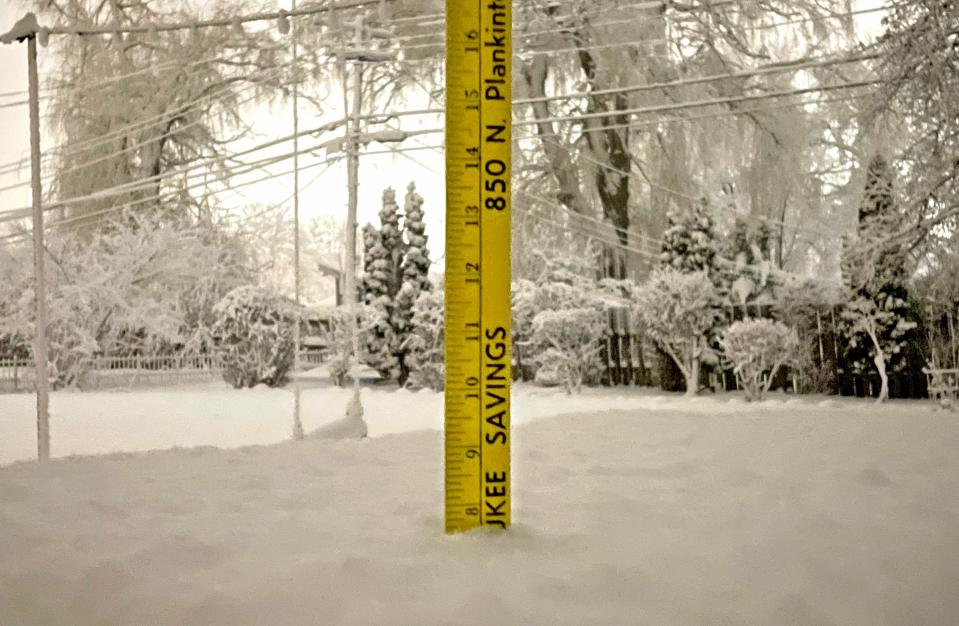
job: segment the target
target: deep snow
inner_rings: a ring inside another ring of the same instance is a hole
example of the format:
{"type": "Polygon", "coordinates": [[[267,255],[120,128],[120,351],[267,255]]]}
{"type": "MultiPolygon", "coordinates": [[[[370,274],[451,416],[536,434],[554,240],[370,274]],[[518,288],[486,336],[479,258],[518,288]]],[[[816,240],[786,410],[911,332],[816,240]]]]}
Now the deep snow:
{"type": "MultiPolygon", "coordinates": [[[[174,388],[77,392],[63,391],[51,393],[51,449],[54,457],[202,446],[226,448],[277,443],[289,439],[293,430],[294,394],[290,389],[261,388],[234,390],[220,381],[174,388]]],[[[513,391],[513,419],[516,426],[536,419],[577,411],[590,412],[614,409],[652,409],[680,401],[679,397],[635,388],[585,389],[584,393],[570,396],[559,390],[517,384],[513,391]]],[[[412,391],[373,386],[361,391],[370,437],[429,429],[440,430],[443,424],[443,395],[426,390],[412,391]]],[[[0,465],[36,458],[35,398],[29,394],[0,394],[0,465]]],[[[322,371],[301,380],[301,422],[307,432],[343,417],[352,391],[329,386],[322,371]]],[[[742,403],[739,398],[722,395],[681,402],[683,409],[709,413],[737,411],[742,403]]],[[[791,403],[808,403],[810,399],[782,401],[782,396],[765,404],[767,410],[787,410],[791,403]]],[[[845,406],[862,407],[862,401],[846,401],[845,406]]]]}
{"type": "MultiPolygon", "coordinates": [[[[880,408],[861,402],[772,402],[756,406],[723,397],[692,400],[624,393],[617,402],[637,405],[629,411],[589,411],[529,422],[514,429],[514,528],[505,535],[442,535],[442,436],[437,430],[387,434],[363,441],[310,440],[231,450],[204,448],[15,464],[0,469],[0,623],[5,624],[395,624],[586,623],[717,624],[953,624],[959,612],[959,419],[952,413],[932,411],[928,403],[897,403],[880,408]]],[[[368,393],[370,424],[408,417],[407,408],[436,395],[368,393]],[[375,405],[391,412],[378,418],[375,405]]],[[[543,392],[551,404],[582,412],[581,404],[610,404],[614,394],[596,392],[579,399],[543,392]]],[[[202,391],[266,409],[273,392],[202,391]]],[[[197,418],[183,408],[167,428],[174,432],[197,418]]],[[[229,416],[206,405],[208,419],[229,430],[229,416]]],[[[534,406],[535,390],[519,390],[516,401],[534,406]]],[[[147,418],[131,409],[129,427],[144,428],[147,418]]],[[[135,407],[141,394],[112,394],[135,407]]],[[[257,429],[244,418],[235,427],[249,434],[257,429]]]]}

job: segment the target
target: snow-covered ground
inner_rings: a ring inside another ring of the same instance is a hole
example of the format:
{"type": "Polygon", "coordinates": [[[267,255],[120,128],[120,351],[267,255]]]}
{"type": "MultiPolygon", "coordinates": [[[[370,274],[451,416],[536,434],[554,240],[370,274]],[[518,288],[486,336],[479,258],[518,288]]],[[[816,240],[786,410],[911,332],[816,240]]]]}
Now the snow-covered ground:
{"type": "MultiPolygon", "coordinates": [[[[959,417],[922,403],[894,403],[881,409],[860,401],[776,400],[754,406],[724,395],[691,400],[626,390],[594,391],[571,399],[555,391],[521,388],[516,393],[517,426],[514,436],[514,528],[504,535],[442,533],[442,442],[438,394],[377,391],[365,392],[372,438],[364,441],[309,440],[227,450],[202,448],[64,459],[42,466],[24,462],[0,468],[0,624],[626,624],[949,624],[959,617],[959,417]]],[[[290,392],[261,390],[239,392],[205,388],[177,392],[54,394],[54,449],[88,452],[197,444],[231,446],[284,440],[289,431],[290,392]]],[[[33,451],[30,396],[0,396],[6,459],[33,451]],[[18,453],[8,454],[12,431],[18,453]]],[[[314,389],[303,393],[306,428],[340,416],[346,395],[338,390],[314,389]]]]}
{"type": "MultiPolygon", "coordinates": [[[[229,448],[277,443],[290,438],[293,429],[294,397],[292,390],[263,388],[235,390],[218,381],[175,388],[101,391],[97,392],[56,392],[51,395],[51,448],[54,457],[202,446],[229,448]]],[[[708,396],[692,401],[650,390],[631,388],[587,389],[581,394],[570,396],[559,390],[520,385],[513,390],[514,424],[570,412],[661,408],[679,401],[684,409],[710,413],[739,411],[743,401],[729,396],[708,396]]],[[[441,430],[443,422],[443,395],[426,390],[414,392],[376,386],[363,388],[363,403],[371,437],[421,430],[441,430]]],[[[30,394],[0,394],[0,466],[16,461],[36,459],[35,398],[30,394]]],[[[322,370],[311,378],[303,378],[300,417],[306,431],[343,417],[351,391],[325,385],[322,370]]],[[[765,410],[783,410],[800,400],[768,400],[765,410]]],[[[862,402],[846,400],[847,407],[863,407],[862,402]]]]}

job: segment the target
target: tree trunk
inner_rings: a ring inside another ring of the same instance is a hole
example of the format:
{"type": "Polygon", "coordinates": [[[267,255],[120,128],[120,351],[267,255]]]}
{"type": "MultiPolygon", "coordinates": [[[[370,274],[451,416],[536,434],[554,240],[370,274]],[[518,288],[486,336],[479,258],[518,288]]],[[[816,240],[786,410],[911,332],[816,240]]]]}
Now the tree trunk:
{"type": "Polygon", "coordinates": [[[696,396],[698,392],[698,386],[700,367],[700,361],[699,357],[693,357],[693,358],[688,369],[684,369],[684,374],[686,377],[686,386],[685,397],[691,397],[696,396]]]}
{"type": "Polygon", "coordinates": [[[877,349],[874,357],[874,361],[881,379],[881,389],[876,403],[881,403],[887,401],[889,397],[889,385],[884,356],[881,350],[877,349]]]}

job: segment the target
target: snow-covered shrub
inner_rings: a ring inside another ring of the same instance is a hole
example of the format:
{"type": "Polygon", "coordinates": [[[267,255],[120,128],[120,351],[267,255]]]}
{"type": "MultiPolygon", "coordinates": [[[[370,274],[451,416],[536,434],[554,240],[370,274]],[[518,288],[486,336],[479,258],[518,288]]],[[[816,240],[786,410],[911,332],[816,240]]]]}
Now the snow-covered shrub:
{"type": "Polygon", "coordinates": [[[568,393],[580,390],[584,382],[598,377],[602,367],[600,356],[603,338],[607,329],[605,310],[597,307],[576,308],[542,310],[533,317],[530,344],[533,349],[533,360],[538,365],[537,380],[541,379],[539,371],[547,370],[542,376],[543,383],[551,376],[563,385],[568,393]]]}
{"type": "Polygon", "coordinates": [[[350,374],[352,351],[351,329],[349,323],[349,317],[344,307],[335,310],[330,320],[330,325],[326,335],[326,340],[328,347],[327,366],[329,374],[334,384],[342,387],[351,381],[350,374]]]}
{"type": "Polygon", "coordinates": [[[637,290],[635,297],[637,314],[646,332],[674,361],[681,371],[686,382],[686,395],[697,394],[700,368],[704,360],[712,358],[708,336],[718,317],[716,288],[706,272],[685,273],[674,269],[665,268],[654,271],[648,282],[637,290]]]}
{"type": "Polygon", "coordinates": [[[406,364],[409,370],[408,386],[414,388],[429,388],[435,390],[443,390],[445,382],[444,357],[444,292],[440,290],[428,292],[422,292],[413,307],[412,330],[406,348],[406,364]]]}
{"type": "Polygon", "coordinates": [[[291,305],[282,297],[267,289],[250,285],[239,287],[228,293],[214,308],[216,318],[212,332],[217,339],[217,350],[221,359],[224,380],[236,388],[251,387],[263,383],[273,387],[283,383],[294,362],[296,313],[291,305]]]}
{"type": "Polygon", "coordinates": [[[798,347],[798,337],[795,330],[780,322],[767,319],[749,319],[733,323],[723,334],[721,344],[726,357],[732,362],[737,380],[745,392],[746,400],[762,400],[780,367],[794,358],[798,347]]]}
{"type": "MultiPolygon", "coordinates": [[[[157,349],[167,350],[174,345],[193,347],[191,339],[210,323],[209,315],[196,313],[243,272],[241,251],[230,252],[227,247],[240,247],[235,238],[209,227],[178,226],[137,214],[124,214],[111,221],[99,222],[97,230],[57,230],[47,239],[47,285],[49,356],[54,384],[59,387],[79,384],[93,356],[123,354],[155,354],[157,349]]],[[[0,335],[34,337],[34,311],[32,255],[29,246],[14,246],[0,262],[0,298],[5,304],[0,320],[0,335]]]]}

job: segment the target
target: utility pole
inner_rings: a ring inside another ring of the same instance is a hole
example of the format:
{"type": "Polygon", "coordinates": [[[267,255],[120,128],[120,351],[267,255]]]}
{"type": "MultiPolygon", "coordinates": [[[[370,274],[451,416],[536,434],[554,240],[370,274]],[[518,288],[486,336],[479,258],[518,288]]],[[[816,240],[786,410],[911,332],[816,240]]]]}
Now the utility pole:
{"type": "Polygon", "coordinates": [[[37,410],[38,458],[42,462],[50,458],[48,352],[47,328],[48,322],[46,295],[44,229],[42,198],[39,109],[39,83],[37,61],[37,35],[41,32],[45,42],[50,31],[40,28],[34,13],[28,13],[17,21],[10,31],[0,36],[1,44],[27,41],[29,122],[31,157],[32,221],[34,264],[35,326],[33,348],[35,367],[37,410]]]}
{"type": "MultiPolygon", "coordinates": [[[[362,64],[358,60],[354,65],[354,75],[351,111],[347,109],[346,137],[348,185],[348,209],[346,231],[346,259],[345,294],[352,346],[351,373],[353,384],[353,393],[347,408],[347,417],[362,420],[363,410],[360,394],[359,377],[359,330],[357,316],[356,259],[357,227],[359,140],[360,113],[362,102],[362,64]]],[[[353,23],[354,31],[354,47],[358,50],[362,48],[363,28],[363,17],[361,13],[353,23]]],[[[346,84],[344,84],[344,105],[347,101],[346,84]]],[[[344,83],[346,82],[346,62],[344,57],[344,83]]]]}
{"type": "Polygon", "coordinates": [[[39,85],[37,61],[37,38],[35,32],[27,38],[28,66],[28,81],[31,157],[31,167],[35,288],[36,322],[34,342],[34,353],[36,372],[38,453],[38,461],[47,461],[50,456],[49,405],[48,349],[47,330],[48,321],[46,295],[44,230],[44,220],[42,202],[39,107],[39,85]]]}
{"type": "MultiPolygon", "coordinates": [[[[301,345],[301,321],[299,317],[301,310],[301,269],[300,246],[299,201],[299,141],[298,137],[299,129],[298,100],[298,52],[296,20],[291,20],[290,27],[290,34],[292,41],[292,56],[294,77],[292,88],[293,154],[293,198],[294,220],[294,297],[297,309],[295,320],[294,333],[295,352],[293,370],[295,378],[299,370],[301,345]]],[[[303,439],[305,435],[300,415],[301,401],[301,390],[298,383],[294,379],[294,421],[292,434],[294,439],[303,439]]],[[[291,10],[296,11],[296,0],[291,0],[291,10]]]]}

